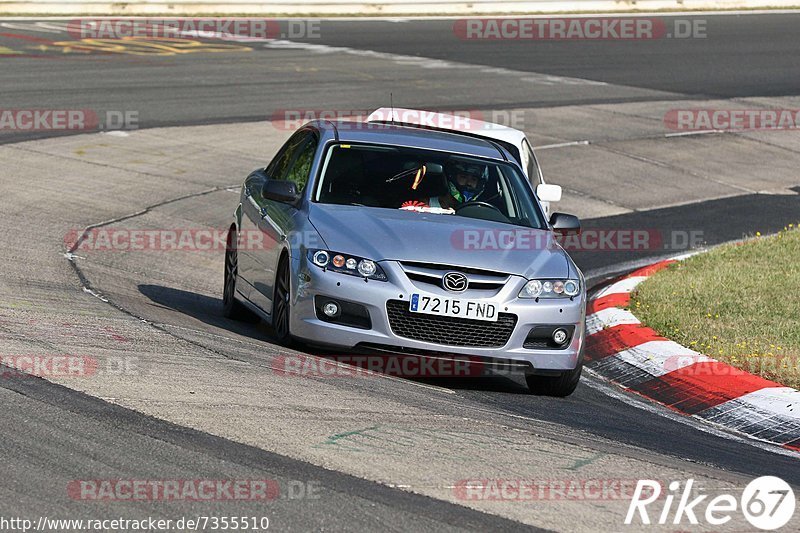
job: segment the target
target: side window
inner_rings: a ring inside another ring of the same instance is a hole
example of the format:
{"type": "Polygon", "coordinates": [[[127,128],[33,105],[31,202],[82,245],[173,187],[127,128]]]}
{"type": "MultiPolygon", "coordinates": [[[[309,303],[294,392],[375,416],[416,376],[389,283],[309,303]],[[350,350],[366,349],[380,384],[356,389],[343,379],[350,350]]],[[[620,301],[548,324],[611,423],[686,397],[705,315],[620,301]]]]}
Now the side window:
{"type": "Polygon", "coordinates": [[[287,173],[284,179],[292,181],[297,185],[298,192],[302,192],[306,187],[309,177],[314,156],[317,146],[317,142],[313,135],[309,135],[304,145],[301,145],[299,152],[293,163],[287,173]]]}
{"type": "Polygon", "coordinates": [[[288,170],[298,151],[303,145],[310,135],[307,131],[295,133],[282,147],[266,169],[267,175],[273,179],[285,179],[288,170]]]}

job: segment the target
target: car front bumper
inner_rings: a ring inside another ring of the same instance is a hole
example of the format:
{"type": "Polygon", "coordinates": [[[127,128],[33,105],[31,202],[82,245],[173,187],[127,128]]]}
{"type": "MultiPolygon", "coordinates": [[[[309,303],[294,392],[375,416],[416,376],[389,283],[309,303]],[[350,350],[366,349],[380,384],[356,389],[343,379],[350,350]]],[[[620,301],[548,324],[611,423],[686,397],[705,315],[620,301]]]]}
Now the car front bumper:
{"type": "Polygon", "coordinates": [[[512,276],[506,284],[491,297],[486,297],[484,291],[479,295],[469,290],[458,295],[429,284],[416,284],[406,276],[399,262],[383,261],[379,263],[388,276],[388,281],[367,281],[359,277],[323,270],[313,265],[305,258],[293,258],[292,271],[291,334],[303,341],[353,353],[359,344],[366,344],[402,348],[424,352],[434,352],[527,363],[533,371],[566,371],[574,369],[580,362],[585,336],[585,291],[575,298],[541,299],[537,301],[517,297],[527,280],[519,276],[512,276]],[[387,312],[387,301],[392,300],[409,300],[411,294],[420,292],[443,297],[476,298],[496,304],[501,312],[517,315],[517,323],[504,346],[493,347],[454,346],[417,340],[396,335],[392,330],[387,312]],[[371,321],[371,329],[363,329],[326,322],[316,317],[314,296],[322,296],[363,305],[368,311],[371,321]],[[575,330],[568,347],[560,349],[530,349],[522,346],[532,328],[543,325],[575,326],[575,330]]]}

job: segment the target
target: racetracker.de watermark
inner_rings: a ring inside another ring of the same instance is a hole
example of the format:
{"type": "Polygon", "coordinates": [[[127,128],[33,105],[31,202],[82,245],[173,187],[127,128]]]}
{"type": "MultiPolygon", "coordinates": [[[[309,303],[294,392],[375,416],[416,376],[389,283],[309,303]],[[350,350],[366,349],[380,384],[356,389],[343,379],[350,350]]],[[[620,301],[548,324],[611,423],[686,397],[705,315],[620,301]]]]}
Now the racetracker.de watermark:
{"type": "Polygon", "coordinates": [[[454,249],[481,252],[499,252],[553,249],[558,245],[568,251],[627,251],[640,252],[658,250],[681,250],[697,248],[704,243],[704,233],[700,230],[674,230],[666,231],[653,229],[597,228],[584,229],[577,233],[552,233],[529,229],[474,229],[466,228],[453,231],[451,235],[451,244],[454,249]]]}
{"type": "Polygon", "coordinates": [[[458,481],[453,487],[453,493],[456,499],[467,501],[509,501],[513,502],[532,501],[599,501],[630,500],[633,496],[638,483],[638,479],[608,478],[566,478],[562,479],[466,479],[458,481]]]}
{"type": "Polygon", "coordinates": [[[32,376],[48,378],[61,378],[90,377],[96,375],[98,368],[98,362],[96,358],[87,356],[58,355],[26,354],[24,355],[0,355],[0,377],[4,378],[26,376],[32,376]]]}
{"type": "Polygon", "coordinates": [[[0,356],[0,378],[16,378],[30,376],[48,379],[73,378],[91,378],[102,375],[139,375],[142,371],[139,362],[139,358],[134,356],[111,356],[101,359],[92,356],[78,355],[32,354],[6,354],[0,356]]]}
{"type": "Polygon", "coordinates": [[[800,109],[720,109],[697,108],[693,109],[671,109],[664,116],[663,120],[665,127],[671,130],[685,132],[710,131],[741,131],[764,130],[795,130],[800,128],[800,109]]]}
{"type": "Polygon", "coordinates": [[[408,123],[434,129],[452,129],[462,131],[484,131],[502,127],[525,129],[525,113],[519,110],[478,110],[474,109],[440,110],[415,110],[399,109],[371,111],[360,109],[286,109],[276,110],[268,116],[268,120],[273,127],[280,130],[294,131],[306,123],[317,120],[338,121],[348,121],[339,129],[374,129],[384,127],[393,123],[408,123]],[[366,121],[371,117],[371,122],[366,121]]]}
{"type": "Polygon", "coordinates": [[[91,109],[0,109],[0,132],[6,131],[23,132],[46,131],[99,131],[130,130],[139,129],[139,111],[123,110],[114,110],[98,111],[91,109]]]}
{"type": "MultiPolygon", "coordinates": [[[[104,252],[224,252],[227,248],[228,229],[202,228],[164,228],[160,229],[144,228],[93,228],[89,230],[72,229],[65,234],[64,241],[66,249],[74,253],[83,251],[104,252]]],[[[238,230],[236,248],[240,250],[249,251],[272,250],[280,243],[261,230],[238,230]]],[[[322,248],[322,242],[318,234],[311,232],[296,232],[289,235],[286,242],[292,246],[304,246],[310,248],[322,248]]]]}
{"type": "Polygon", "coordinates": [[[200,38],[241,41],[310,38],[321,38],[321,20],[301,20],[297,19],[285,20],[254,18],[191,18],[177,17],[175,18],[89,18],[75,19],[68,22],[67,27],[68,32],[74,39],[87,39],[118,40],[134,38],[141,39],[159,39],[200,38]]]}
{"type": "Polygon", "coordinates": [[[668,372],[679,371],[682,376],[728,376],[732,377],[753,374],[762,376],[779,375],[784,377],[793,376],[800,379],[800,356],[789,354],[752,354],[740,356],[736,356],[733,365],[717,361],[705,355],[688,355],[669,356],[664,362],[664,370],[668,372]]]}
{"type": "Polygon", "coordinates": [[[218,502],[235,501],[269,501],[279,499],[320,499],[321,485],[319,481],[262,479],[84,479],[70,481],[67,486],[67,494],[72,500],[110,502],[141,501],[160,501],[164,502],[183,501],[218,502]]]}
{"type": "Polygon", "coordinates": [[[517,40],[538,41],[561,40],[615,40],[632,41],[666,39],[707,38],[707,20],[697,18],[685,19],[666,17],[593,17],[549,18],[536,18],[470,18],[456,20],[453,26],[453,32],[457,38],[464,40],[481,40],[496,41],[517,40]]]}
{"type": "Polygon", "coordinates": [[[323,358],[299,355],[283,355],[276,357],[271,366],[275,374],[286,377],[313,378],[336,378],[371,377],[376,373],[406,378],[459,378],[484,376],[491,368],[497,370],[490,360],[467,356],[435,357],[426,357],[414,355],[354,354],[327,355],[323,358]]]}
{"type": "MultiPolygon", "coordinates": [[[[464,228],[455,230],[450,234],[450,245],[457,250],[480,252],[502,252],[553,249],[558,245],[568,251],[622,251],[639,252],[659,250],[685,250],[698,248],[706,242],[702,230],[670,230],[610,228],[589,228],[577,233],[556,233],[524,228],[500,229],[464,228]]],[[[224,252],[228,247],[227,241],[229,229],[207,228],[94,228],[87,230],[70,229],[64,236],[65,248],[71,252],[224,252]]],[[[243,251],[264,251],[273,249],[281,243],[259,229],[237,231],[236,249],[243,251]]],[[[318,233],[308,231],[291,233],[285,240],[290,246],[310,249],[325,248],[318,233]]]]}

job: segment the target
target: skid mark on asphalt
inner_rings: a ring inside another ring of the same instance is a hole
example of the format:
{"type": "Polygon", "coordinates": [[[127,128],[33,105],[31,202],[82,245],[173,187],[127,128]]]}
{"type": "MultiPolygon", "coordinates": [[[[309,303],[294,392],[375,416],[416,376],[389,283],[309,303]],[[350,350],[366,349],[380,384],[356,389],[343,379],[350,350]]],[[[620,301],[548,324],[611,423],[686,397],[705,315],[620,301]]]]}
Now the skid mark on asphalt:
{"type": "Polygon", "coordinates": [[[476,448],[485,450],[487,454],[492,454],[494,449],[501,445],[505,451],[515,451],[525,453],[535,453],[539,457],[546,456],[563,470],[575,470],[594,463],[608,455],[604,452],[584,451],[573,450],[571,455],[561,450],[552,450],[534,447],[529,441],[528,435],[523,431],[511,431],[508,427],[486,428],[485,432],[436,429],[421,427],[405,427],[394,425],[376,425],[335,434],[311,447],[327,449],[333,448],[340,451],[383,455],[406,456],[410,450],[425,450],[426,457],[437,456],[469,460],[475,460],[476,448]]]}

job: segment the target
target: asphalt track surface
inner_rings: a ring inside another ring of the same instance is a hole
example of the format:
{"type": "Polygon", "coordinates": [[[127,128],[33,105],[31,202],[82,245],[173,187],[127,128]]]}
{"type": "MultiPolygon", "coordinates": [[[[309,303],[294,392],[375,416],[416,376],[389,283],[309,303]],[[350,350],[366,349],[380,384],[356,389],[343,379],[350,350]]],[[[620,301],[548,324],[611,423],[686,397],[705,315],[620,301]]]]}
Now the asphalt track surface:
{"type": "MultiPolygon", "coordinates": [[[[429,74],[411,79],[398,59],[374,58],[359,71],[335,54],[322,54],[301,48],[278,51],[268,48],[241,55],[209,54],[157,57],[82,54],[26,49],[24,56],[1,58],[2,108],[91,108],[99,110],[137,109],[141,128],[260,121],[282,109],[363,109],[385,104],[389,90],[403,107],[508,109],[675,100],[795,96],[800,85],[800,47],[795,31],[800,15],[708,16],[707,39],[650,41],[637,46],[615,43],[465,43],[452,36],[452,22],[322,22],[322,38],[307,42],[604,82],[610,85],[534,85],[534,90],[491,83],[492,74],[460,69],[452,80],[449,72],[430,67],[429,74]]],[[[13,378],[0,380],[0,393],[7,416],[2,416],[4,475],[0,485],[3,515],[36,516],[87,510],[63,498],[64,482],[86,477],[87,464],[103,465],[122,478],[167,478],[191,471],[199,478],[319,479],[324,489],[322,500],[274,501],[268,513],[280,529],[364,530],[379,527],[407,530],[514,530],[528,527],[516,521],[373,482],[150,417],[43,380],[13,378]]],[[[458,401],[447,410],[484,409],[507,416],[536,417],[519,425],[557,438],[559,426],[612,447],[618,446],[634,457],[655,453],[661,461],[702,472],[716,471],[735,480],[773,473],[800,486],[798,459],[700,430],[658,409],[644,410],[640,401],[591,378],[570,398],[558,401],[525,394],[519,381],[502,379],[437,381],[435,385],[453,390],[458,401]]],[[[728,241],[757,230],[768,234],[797,219],[800,208],[799,196],[747,194],[679,206],[639,210],[587,220],[587,227],[702,228],[707,245],[728,241]]],[[[230,323],[219,318],[219,300],[154,283],[138,287],[141,294],[155,304],[147,318],[157,323],[170,322],[269,341],[263,328],[230,323]]],[[[102,514],[162,515],[233,514],[230,507],[210,508],[208,504],[137,502],[102,510],[102,514]]],[[[581,268],[598,282],[630,262],[664,255],[664,249],[635,254],[578,252],[574,255],[581,268]]],[[[48,33],[4,28],[0,44],[19,51],[34,41],[19,35],[54,40],[48,33]]],[[[53,135],[1,133],[0,142],[6,143],[53,135]]],[[[98,288],[105,289],[101,270],[89,277],[98,288]]],[[[250,514],[258,508],[239,503],[235,511],[250,514]]],[[[31,291],[47,290],[46,282],[30,282],[31,291]]],[[[229,211],[224,206],[212,209],[211,219],[229,211]]],[[[13,282],[26,286],[24,277],[13,282]]]]}
{"type": "MultiPolygon", "coordinates": [[[[328,61],[307,55],[256,49],[252,54],[174,54],[162,57],[85,54],[67,45],[52,46],[48,41],[67,42],[74,39],[64,33],[49,33],[9,27],[0,28],[0,44],[28,57],[14,59],[16,54],[0,54],[3,105],[9,108],[27,108],[37,104],[71,109],[89,106],[94,109],[137,110],[142,127],[262,120],[282,109],[364,110],[388,104],[391,91],[396,106],[444,109],[501,109],[576,104],[664,99],[713,98],[793,95],[800,84],[800,64],[795,33],[800,14],[767,14],[747,16],[684,16],[684,20],[705,20],[705,38],[628,41],[465,41],[454,35],[452,20],[392,22],[322,21],[307,30],[320,37],[292,40],[311,44],[353,48],[598,81],[628,87],[630,91],[606,91],[593,85],[555,93],[549,85],[537,85],[521,90],[490,74],[481,74],[481,83],[470,83],[470,77],[451,79],[452,70],[432,69],[426,78],[407,80],[402,66],[386,60],[378,69],[365,62],[360,72],[330,56],[328,61]]],[[[13,138],[32,138],[28,133],[13,138]]]]}

